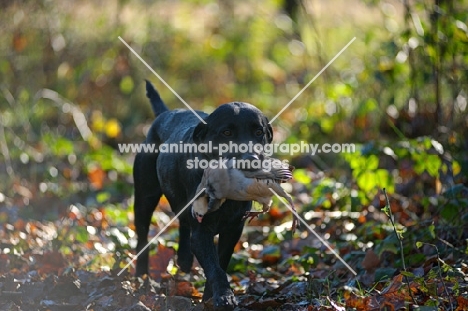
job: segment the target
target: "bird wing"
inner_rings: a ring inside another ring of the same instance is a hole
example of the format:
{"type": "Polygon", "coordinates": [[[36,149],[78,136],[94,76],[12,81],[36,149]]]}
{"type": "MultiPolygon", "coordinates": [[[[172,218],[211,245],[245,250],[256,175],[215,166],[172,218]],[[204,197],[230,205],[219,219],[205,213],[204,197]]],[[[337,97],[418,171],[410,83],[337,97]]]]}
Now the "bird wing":
{"type": "Polygon", "coordinates": [[[205,169],[203,179],[207,180],[206,181],[206,191],[209,197],[215,199],[220,199],[224,198],[223,191],[227,186],[226,183],[229,182],[227,178],[225,178],[225,172],[221,169],[216,168],[212,169],[208,168],[205,169]]]}
{"type": "Polygon", "coordinates": [[[277,159],[267,157],[262,161],[269,162],[269,166],[261,169],[243,169],[241,170],[245,177],[249,178],[266,179],[270,179],[277,180],[281,182],[286,182],[292,178],[292,171],[294,167],[288,164],[284,163],[277,159]]]}
{"type": "Polygon", "coordinates": [[[242,170],[242,172],[246,178],[267,179],[269,179],[281,181],[287,181],[291,179],[292,177],[292,172],[287,168],[282,168],[276,169],[272,168],[270,171],[264,170],[258,170],[252,171],[242,170]]]}

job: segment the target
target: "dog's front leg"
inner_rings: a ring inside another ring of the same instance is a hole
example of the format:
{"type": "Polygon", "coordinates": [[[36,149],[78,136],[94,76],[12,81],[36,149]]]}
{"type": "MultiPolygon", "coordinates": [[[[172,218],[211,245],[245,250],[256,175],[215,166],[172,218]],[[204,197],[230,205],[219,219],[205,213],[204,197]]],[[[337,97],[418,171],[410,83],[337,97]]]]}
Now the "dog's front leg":
{"type": "MultiPolygon", "coordinates": [[[[240,220],[236,225],[226,226],[225,230],[221,231],[219,235],[218,246],[218,252],[219,264],[221,268],[226,272],[233,253],[234,249],[242,234],[244,222],[240,220]]],[[[205,286],[204,296],[209,297],[213,297],[212,286],[208,279],[205,286]]],[[[242,214],[240,214],[240,219],[242,219],[242,214]]]]}
{"type": "Polygon", "coordinates": [[[212,294],[216,310],[231,310],[238,304],[231,289],[225,272],[220,266],[218,256],[214,242],[214,233],[206,227],[200,225],[196,225],[192,228],[191,247],[193,252],[204,271],[207,280],[206,287],[211,287],[204,292],[203,301],[209,300],[212,294]]]}

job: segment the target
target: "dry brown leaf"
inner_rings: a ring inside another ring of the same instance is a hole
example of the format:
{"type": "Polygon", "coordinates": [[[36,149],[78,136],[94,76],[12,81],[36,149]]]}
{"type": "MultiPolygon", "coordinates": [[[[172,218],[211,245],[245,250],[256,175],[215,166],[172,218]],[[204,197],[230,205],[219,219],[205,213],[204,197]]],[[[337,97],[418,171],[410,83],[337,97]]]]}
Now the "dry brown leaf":
{"type": "Polygon", "coordinates": [[[175,253],[173,248],[168,248],[161,244],[158,244],[157,251],[156,255],[150,256],[149,264],[150,274],[157,280],[161,279],[162,273],[166,273],[167,267],[170,261],[173,257],[175,253]]]}
{"type": "Polygon", "coordinates": [[[371,271],[375,270],[376,268],[380,266],[380,259],[378,255],[371,249],[369,249],[366,253],[366,254],[361,264],[363,268],[367,270],[368,272],[371,271]]]}
{"type": "Polygon", "coordinates": [[[37,255],[36,258],[38,265],[38,270],[40,274],[51,274],[49,273],[59,274],[66,267],[67,263],[64,258],[62,254],[56,251],[48,252],[41,255],[37,255]]]}
{"type": "Polygon", "coordinates": [[[201,298],[202,295],[196,289],[191,282],[185,281],[181,281],[176,284],[176,295],[179,296],[187,297],[192,298],[192,297],[201,298]]]}
{"type": "Polygon", "coordinates": [[[468,310],[468,299],[461,296],[458,296],[457,299],[458,306],[456,310],[457,311],[459,311],[468,310]]]}

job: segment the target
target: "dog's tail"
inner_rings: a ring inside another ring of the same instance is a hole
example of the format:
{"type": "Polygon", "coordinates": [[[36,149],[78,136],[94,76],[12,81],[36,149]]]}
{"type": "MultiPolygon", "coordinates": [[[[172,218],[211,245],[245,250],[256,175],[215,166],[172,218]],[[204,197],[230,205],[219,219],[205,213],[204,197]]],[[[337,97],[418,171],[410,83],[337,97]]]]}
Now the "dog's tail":
{"type": "Polygon", "coordinates": [[[157,116],[163,113],[164,112],[169,110],[165,104],[164,103],[159,94],[151,83],[147,80],[145,80],[146,82],[146,95],[149,99],[154,113],[157,116]]]}

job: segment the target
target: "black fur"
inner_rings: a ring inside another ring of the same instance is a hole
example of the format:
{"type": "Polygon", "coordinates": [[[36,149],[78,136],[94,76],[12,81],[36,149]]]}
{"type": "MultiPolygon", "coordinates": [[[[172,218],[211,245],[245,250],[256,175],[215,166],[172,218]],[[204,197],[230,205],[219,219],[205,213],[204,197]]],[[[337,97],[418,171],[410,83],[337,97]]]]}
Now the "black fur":
{"type": "MultiPolygon", "coordinates": [[[[215,305],[218,309],[230,310],[237,304],[227,279],[226,272],[233,250],[241,235],[244,225],[243,216],[251,207],[251,202],[228,201],[216,212],[206,214],[202,223],[198,223],[191,215],[189,206],[180,217],[180,238],[177,256],[177,264],[183,272],[190,272],[194,254],[204,270],[207,280],[203,297],[204,302],[213,296],[215,305]],[[214,243],[214,237],[219,233],[218,248],[214,243]]],[[[214,146],[231,141],[238,143],[269,143],[272,139],[272,130],[267,118],[256,108],[249,104],[237,102],[221,105],[211,115],[198,111],[197,112],[208,124],[203,124],[191,111],[183,110],[169,111],[152,85],[147,81],[146,86],[147,96],[157,117],[150,128],[145,143],[159,145],[163,143],[207,143],[211,141],[214,146]]],[[[134,166],[135,200],[135,224],[138,237],[137,253],[149,242],[147,238],[152,214],[162,194],[166,196],[173,211],[177,213],[195,196],[195,192],[203,174],[203,169],[187,169],[187,160],[217,158],[219,154],[215,152],[206,154],[194,153],[189,154],[147,153],[140,153],[136,155],[134,166]]],[[[141,275],[148,273],[148,249],[137,259],[136,274],[141,275]]],[[[259,158],[259,154],[241,154],[237,151],[224,156],[242,158],[259,158]]]]}

